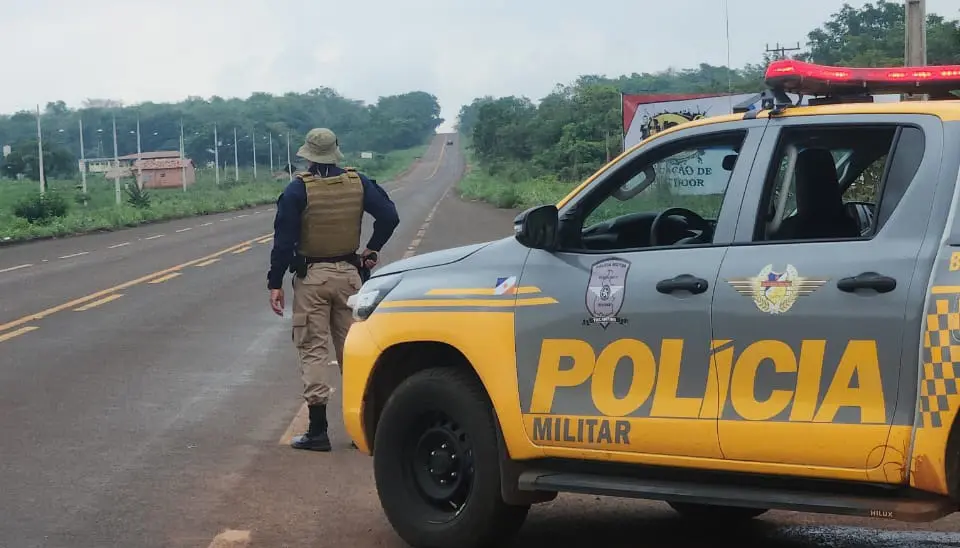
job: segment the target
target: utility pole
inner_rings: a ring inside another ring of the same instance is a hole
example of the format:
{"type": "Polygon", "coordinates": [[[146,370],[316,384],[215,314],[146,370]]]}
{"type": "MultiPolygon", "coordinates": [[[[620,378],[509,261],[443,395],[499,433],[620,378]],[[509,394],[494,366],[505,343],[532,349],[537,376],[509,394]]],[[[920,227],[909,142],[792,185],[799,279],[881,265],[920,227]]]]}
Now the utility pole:
{"type": "Polygon", "coordinates": [[[235,126],[234,131],[234,149],[235,169],[234,174],[235,172],[234,182],[238,181],[239,176],[238,171],[239,173],[238,154],[238,148],[237,131],[235,126]]]}
{"type": "Polygon", "coordinates": [[[86,205],[87,184],[84,144],[83,128],[82,117],[79,120],[80,146],[80,151],[81,179],[82,191],[84,195],[85,205],[86,205]]]}
{"type": "Polygon", "coordinates": [[[801,51],[799,41],[795,47],[790,47],[790,48],[783,46],[777,41],[775,48],[770,48],[768,43],[765,48],[766,53],[774,53],[778,54],[774,57],[778,60],[786,59],[786,52],[791,51],[801,51]]]}
{"type": "Polygon", "coordinates": [[[251,129],[252,152],[253,154],[253,179],[256,180],[257,176],[257,172],[256,149],[256,140],[255,127],[251,129]]]}
{"type": "Polygon", "coordinates": [[[114,162],[114,176],[115,198],[117,206],[121,204],[120,170],[118,155],[118,148],[115,111],[112,119],[113,131],[114,162]]]}
{"type": "MultiPolygon", "coordinates": [[[[927,66],[926,28],[926,0],[905,0],[905,66],[927,66]]],[[[902,100],[914,101],[926,99],[925,95],[904,94],[902,100]]]]}
{"type": "Polygon", "coordinates": [[[38,166],[40,190],[41,195],[45,194],[46,190],[43,156],[42,135],[40,116],[40,108],[38,103],[37,108],[37,128],[38,150],[38,166]]]}
{"type": "Polygon", "coordinates": [[[219,143],[217,131],[217,125],[215,122],[214,127],[214,149],[215,171],[216,183],[219,187],[220,178],[219,177],[220,172],[219,153],[219,143]]]}
{"type": "Polygon", "coordinates": [[[272,131],[270,131],[269,136],[269,144],[270,166],[270,177],[273,177],[274,169],[274,162],[272,140],[272,131]]]}

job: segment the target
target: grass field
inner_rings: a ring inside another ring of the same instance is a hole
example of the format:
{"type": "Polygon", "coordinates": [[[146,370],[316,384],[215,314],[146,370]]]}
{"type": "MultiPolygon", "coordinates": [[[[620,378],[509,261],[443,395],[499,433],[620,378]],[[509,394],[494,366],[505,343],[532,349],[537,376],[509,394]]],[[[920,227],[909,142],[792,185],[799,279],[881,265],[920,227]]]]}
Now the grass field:
{"type": "MultiPolygon", "coordinates": [[[[87,176],[88,192],[85,206],[79,191],[80,180],[50,180],[47,185],[48,195],[58,195],[68,203],[68,209],[65,215],[34,223],[13,214],[17,204],[35,197],[40,193],[37,181],[19,181],[0,179],[0,244],[39,238],[60,236],[135,226],[147,222],[187,217],[240,209],[274,202],[288,182],[286,177],[278,180],[271,177],[265,165],[258,169],[258,177],[255,181],[251,170],[240,170],[238,181],[234,181],[233,169],[220,174],[220,185],[216,184],[214,174],[209,170],[198,170],[196,183],[186,189],[165,189],[147,190],[150,200],[149,208],[138,208],[128,203],[126,191],[121,191],[122,205],[116,206],[114,182],[94,174],[87,176]]],[[[371,160],[347,158],[344,164],[353,166],[382,183],[388,181],[407,169],[427,149],[426,145],[412,149],[396,151],[371,160]]],[[[121,185],[133,185],[133,179],[121,179],[121,185]]]]}

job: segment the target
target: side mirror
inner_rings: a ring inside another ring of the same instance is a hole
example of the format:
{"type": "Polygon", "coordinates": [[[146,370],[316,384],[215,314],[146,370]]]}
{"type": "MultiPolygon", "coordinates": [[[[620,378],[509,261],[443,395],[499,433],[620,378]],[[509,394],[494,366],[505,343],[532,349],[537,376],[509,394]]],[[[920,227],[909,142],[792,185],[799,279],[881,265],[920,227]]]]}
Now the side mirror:
{"type": "Polygon", "coordinates": [[[558,210],[555,205],[544,205],[531,208],[519,214],[514,221],[514,225],[517,241],[529,248],[551,251],[557,247],[557,242],[559,223],[558,210]]]}

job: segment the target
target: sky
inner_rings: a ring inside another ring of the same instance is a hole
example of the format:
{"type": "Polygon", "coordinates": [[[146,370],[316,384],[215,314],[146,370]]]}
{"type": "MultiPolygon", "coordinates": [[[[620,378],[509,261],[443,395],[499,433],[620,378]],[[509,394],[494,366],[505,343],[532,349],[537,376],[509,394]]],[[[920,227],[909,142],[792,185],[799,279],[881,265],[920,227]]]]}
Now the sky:
{"type": "MultiPolygon", "coordinates": [[[[86,98],[120,99],[126,104],[179,101],[189,96],[246,97],[257,91],[281,93],[328,86],[351,98],[374,102],[378,97],[422,89],[438,97],[446,121],[440,130],[450,130],[461,105],[481,95],[524,95],[538,101],[560,83],[570,83],[582,74],[615,75],[728,63],[724,6],[729,2],[731,66],[760,61],[766,46],[805,44],[806,34],[826,21],[843,3],[837,0],[770,1],[756,0],[513,0],[359,0],[341,3],[301,0],[0,0],[0,112],[8,113],[61,99],[74,109],[86,98]]],[[[927,0],[927,10],[951,18],[960,17],[956,0],[927,0]]]]}

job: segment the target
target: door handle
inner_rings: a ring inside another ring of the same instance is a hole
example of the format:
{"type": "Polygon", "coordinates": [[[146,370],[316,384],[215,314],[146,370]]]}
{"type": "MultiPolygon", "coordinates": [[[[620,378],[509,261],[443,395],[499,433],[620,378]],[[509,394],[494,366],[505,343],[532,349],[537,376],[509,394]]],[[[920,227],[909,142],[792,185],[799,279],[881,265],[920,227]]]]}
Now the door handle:
{"type": "Polygon", "coordinates": [[[897,284],[894,278],[882,275],[875,272],[865,272],[856,276],[843,278],[837,281],[837,288],[842,291],[847,292],[853,292],[859,289],[872,289],[879,293],[886,293],[894,290],[897,284]]]}
{"type": "Polygon", "coordinates": [[[699,294],[705,292],[708,288],[708,281],[688,274],[682,274],[670,279],[661,280],[657,283],[656,288],[659,293],[670,294],[679,291],[687,291],[693,294],[699,294]]]}

